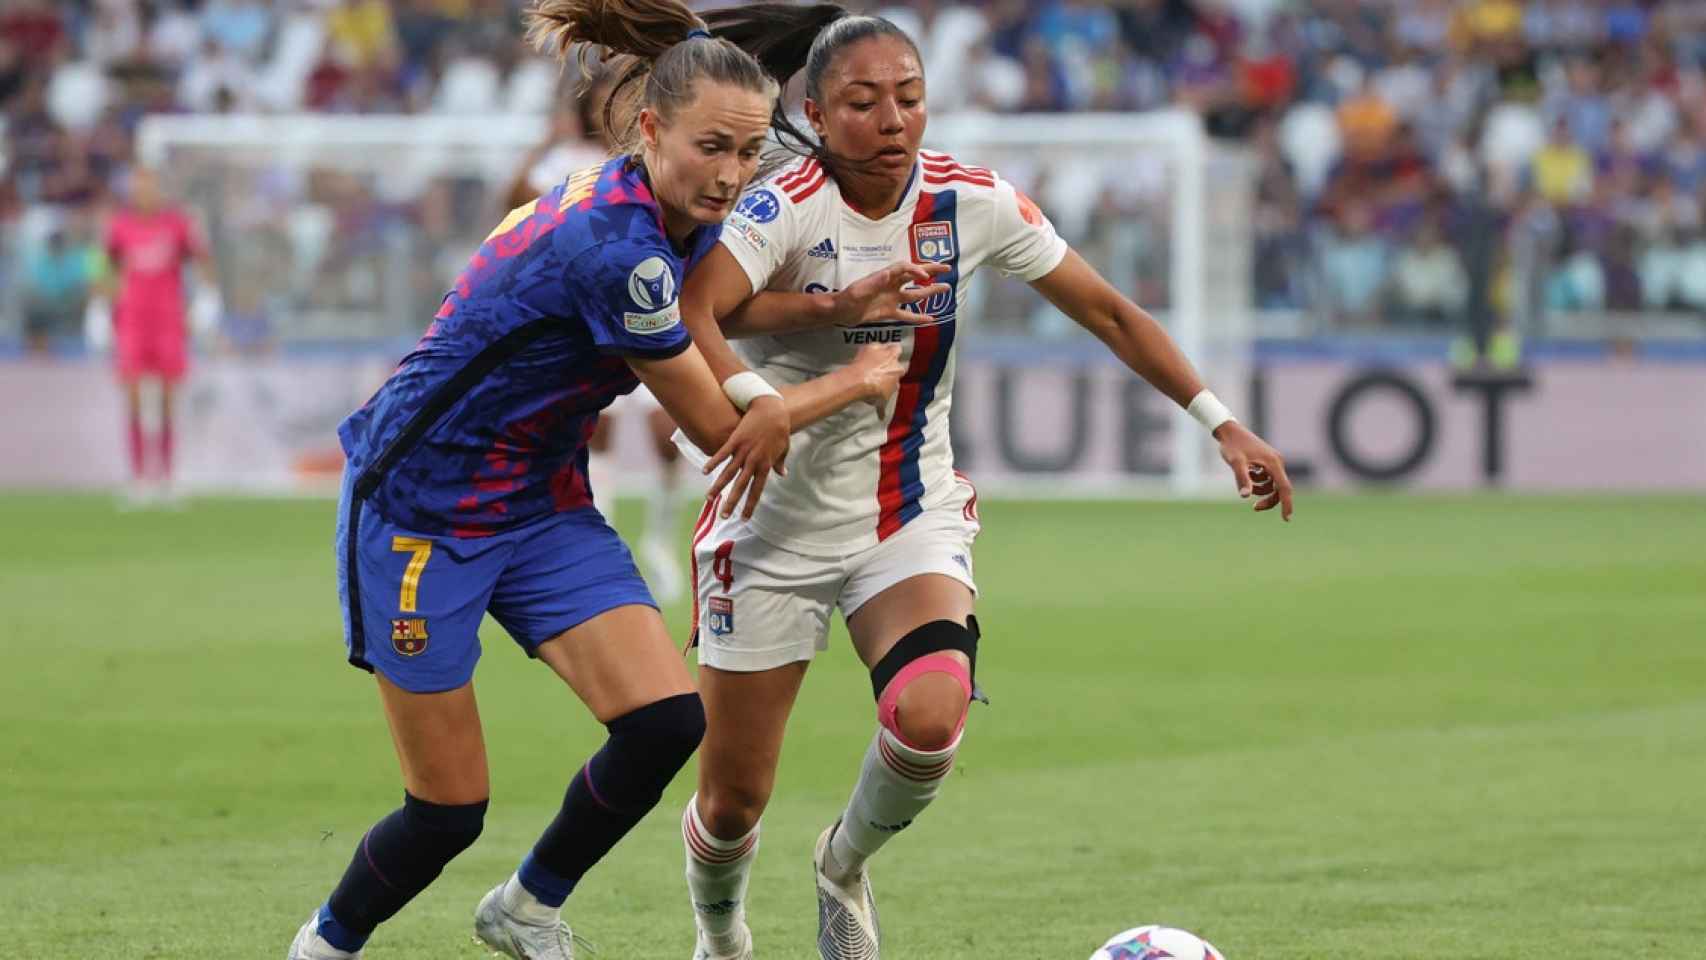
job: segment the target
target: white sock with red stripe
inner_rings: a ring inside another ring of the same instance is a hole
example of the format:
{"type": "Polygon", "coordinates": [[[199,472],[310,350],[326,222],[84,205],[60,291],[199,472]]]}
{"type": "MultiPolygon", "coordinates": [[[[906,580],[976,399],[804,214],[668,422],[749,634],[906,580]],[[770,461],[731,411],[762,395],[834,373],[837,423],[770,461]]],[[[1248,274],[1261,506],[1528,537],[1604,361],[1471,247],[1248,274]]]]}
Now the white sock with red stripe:
{"type": "Polygon", "coordinates": [[[722,840],[712,835],[699,816],[696,793],[689,801],[682,819],[682,830],[686,852],[686,874],[697,925],[701,935],[714,953],[735,953],[743,944],[732,942],[741,938],[745,896],[758,845],[760,826],[756,824],[745,836],[732,840],[722,840]]]}
{"type": "Polygon", "coordinates": [[[932,802],[950,771],[960,738],[939,751],[921,751],[909,746],[885,726],[879,728],[862,762],[860,776],[830,846],[830,879],[844,884],[892,837],[907,827],[932,802]]]}

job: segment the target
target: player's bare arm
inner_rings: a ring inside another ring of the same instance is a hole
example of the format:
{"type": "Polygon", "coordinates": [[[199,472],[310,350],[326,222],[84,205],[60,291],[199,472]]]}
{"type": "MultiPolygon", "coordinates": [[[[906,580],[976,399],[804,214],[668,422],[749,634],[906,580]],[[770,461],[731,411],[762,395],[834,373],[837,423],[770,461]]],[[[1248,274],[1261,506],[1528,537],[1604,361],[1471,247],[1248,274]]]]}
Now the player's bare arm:
{"type": "MultiPolygon", "coordinates": [[[[905,367],[899,360],[899,347],[891,345],[866,345],[848,365],[801,384],[779,387],[787,420],[798,431],[856,402],[868,402],[883,412],[894,395],[905,367]]],[[[760,468],[762,461],[753,459],[741,443],[741,432],[753,418],[749,412],[727,442],[707,461],[703,470],[708,474],[724,466],[707,495],[715,499],[728,487],[729,494],[722,507],[722,516],[728,517],[745,496],[743,517],[751,518],[769,472],[760,468]]],[[[778,474],[785,473],[784,464],[776,461],[775,469],[778,474]]]]}
{"type": "MultiPolygon", "coordinates": [[[[744,274],[721,245],[711,248],[706,257],[684,280],[680,303],[683,321],[706,365],[719,385],[749,370],[728,343],[716,320],[719,308],[731,311],[748,293],[748,284],[744,274]],[[732,280],[726,272],[706,270],[707,261],[726,260],[734,273],[732,280]]],[[[732,463],[766,458],[781,473],[793,426],[786,404],[773,397],[760,397],[752,402],[726,444],[701,449],[718,451],[712,461],[717,462],[726,453],[732,463]]],[[[720,475],[711,495],[721,492],[726,477],[720,475]]],[[[751,502],[756,505],[757,493],[751,493],[751,502]]]]}
{"type": "MultiPolygon", "coordinates": [[[[1188,407],[1205,386],[1187,358],[1154,317],[1129,300],[1095,271],[1076,251],[1068,250],[1065,259],[1052,271],[1031,283],[1034,288],[1065,314],[1105,343],[1131,370],[1182,407],[1188,407]]],[[[1275,449],[1235,420],[1228,420],[1213,431],[1223,459],[1232,470],[1241,497],[1257,497],[1253,509],[1264,512],[1278,506],[1287,521],[1292,513],[1292,486],[1285,472],[1283,459],[1275,449]]]]}
{"type": "MultiPolygon", "coordinates": [[[[862,349],[850,366],[801,385],[781,388],[782,404],[771,398],[756,399],[730,438],[704,466],[708,474],[727,461],[732,466],[719,475],[709,494],[714,497],[733,481],[724,516],[741,498],[744,485],[735,464],[758,461],[768,455],[779,473],[783,472],[787,436],[861,400],[883,409],[897,387],[901,371],[897,349],[862,349]]],[[[742,267],[724,247],[715,246],[685,279],[681,300],[683,321],[712,374],[720,384],[749,371],[727,342],[728,319],[752,299],[751,283],[742,267]]],[[[899,291],[907,283],[925,282],[945,269],[930,264],[928,268],[905,266],[880,270],[856,284],[852,295],[870,301],[913,302],[947,289],[940,284],[913,291],[899,291]]],[[[761,293],[760,298],[778,297],[777,314],[786,310],[786,301],[811,296],[761,293]]],[[[746,492],[749,517],[763,484],[746,492]]],[[[913,315],[895,308],[888,312],[910,319],[913,315]]]]}
{"type": "Polygon", "coordinates": [[[633,355],[626,358],[635,375],[647,386],[687,437],[700,449],[707,452],[717,450],[728,441],[740,419],[740,414],[719,387],[696,343],[675,356],[663,359],[649,359],[633,355]]]}
{"type": "MultiPolygon", "coordinates": [[[[769,458],[765,444],[740,435],[753,419],[750,411],[742,418],[718,385],[696,344],[674,357],[658,360],[629,357],[629,364],[697,448],[711,455],[703,470],[708,474],[723,468],[707,494],[714,499],[726,489],[730,494],[723,507],[725,518],[744,497],[743,516],[750,519],[771,469],[782,472],[782,460],[769,458]]],[[[899,361],[899,348],[892,345],[866,345],[849,365],[800,384],[780,387],[781,401],[766,397],[752,405],[767,401],[782,411],[783,421],[800,430],[854,403],[865,402],[883,408],[896,391],[904,367],[899,361]]]]}
{"type": "Polygon", "coordinates": [[[854,326],[877,323],[913,323],[926,318],[914,305],[950,291],[948,284],[931,282],[949,270],[948,265],[935,263],[921,264],[904,263],[885,266],[839,291],[813,294],[770,291],[762,291],[727,314],[719,314],[720,327],[727,337],[748,337],[786,333],[829,326],[854,326]]]}

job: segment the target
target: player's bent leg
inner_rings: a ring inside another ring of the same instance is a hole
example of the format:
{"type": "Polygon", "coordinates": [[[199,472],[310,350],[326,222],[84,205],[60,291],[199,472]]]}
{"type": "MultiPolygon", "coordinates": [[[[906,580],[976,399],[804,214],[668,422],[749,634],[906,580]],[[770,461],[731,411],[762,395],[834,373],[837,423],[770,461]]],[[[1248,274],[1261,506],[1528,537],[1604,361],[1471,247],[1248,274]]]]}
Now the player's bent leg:
{"type": "MultiPolygon", "coordinates": [[[[680,504],[680,452],[671,440],[677,426],[653,399],[646,411],[647,426],[658,463],[656,480],[646,491],[646,522],[640,546],[651,583],[659,599],[668,605],[677,602],[685,596],[689,586],[679,558],[680,504]]],[[[644,386],[633,396],[638,397],[644,386]]]]}
{"type": "Polygon", "coordinates": [[[606,743],[573,775],[557,815],[513,875],[486,895],[475,912],[476,936],[489,946],[519,960],[567,960],[573,956],[572,935],[560,916],[561,906],[586,873],[655,806],[665,788],[700,744],[706,723],[703,706],[655,608],[632,604],[608,610],[538,646],[536,654],[569,684],[610,732],[606,743]]]}
{"type": "Polygon", "coordinates": [[[615,520],[616,496],[614,456],[611,450],[614,420],[611,412],[607,411],[598,417],[594,430],[587,443],[587,481],[591,489],[595,508],[613,524],[615,520]]]}
{"type": "Polygon", "coordinates": [[[614,456],[612,450],[614,418],[609,411],[598,417],[594,430],[587,443],[588,457],[587,481],[591,488],[596,509],[614,525],[615,519],[616,496],[614,456]]]}
{"type": "Polygon", "coordinates": [[[850,874],[907,825],[934,799],[957,751],[971,697],[977,633],[970,589],[958,580],[934,573],[911,577],[886,588],[859,607],[847,621],[856,648],[871,671],[874,696],[877,701],[878,725],[832,851],[833,861],[850,874]]]}
{"type": "Polygon", "coordinates": [[[697,930],[694,960],[735,960],[752,955],[751,935],[745,922],[746,894],[759,843],[761,816],[772,794],[787,719],[796,700],[809,661],[801,660],[768,670],[738,672],[701,666],[700,683],[708,720],[707,735],[699,755],[698,789],[681,818],[687,879],[697,930]]]}
{"type": "Polygon", "coordinates": [[[880,946],[880,926],[864,863],[895,835],[908,827],[936,796],[954,761],[972,692],[971,667],[975,660],[976,629],[970,588],[956,578],[925,573],[896,582],[859,604],[847,620],[856,649],[871,671],[879,724],[861,765],[860,775],[841,819],[820,836],[814,860],[819,904],[819,952],[825,960],[876,957],[880,946]]]}
{"type": "Polygon", "coordinates": [[[472,684],[441,693],[411,693],[379,674],[377,683],[402,770],[405,790],[403,805],[375,824],[360,840],[345,873],[328,899],[299,932],[288,956],[294,960],[337,960],[358,955],[371,933],[435,880],[450,861],[472,844],[481,833],[488,795],[486,755],[472,684]]]}
{"type": "Polygon", "coordinates": [[[699,678],[708,720],[707,734],[699,756],[697,808],[705,825],[714,837],[730,839],[742,836],[756,827],[773,791],[787,721],[799,692],[810,661],[797,661],[773,669],[751,672],[739,672],[703,666],[699,678]]]}
{"type": "Polygon", "coordinates": [[[173,468],[175,448],[174,431],[178,377],[162,376],[160,383],[160,415],[158,441],[158,479],[164,496],[169,500],[178,495],[172,484],[174,473],[173,468]]]}
{"type": "Polygon", "coordinates": [[[121,370],[120,377],[126,402],[126,449],[130,471],[130,481],[125,490],[124,503],[128,506],[140,506],[145,501],[145,492],[142,485],[146,472],[146,440],[143,418],[140,375],[121,370]]]}
{"type": "Polygon", "coordinates": [[[697,925],[697,958],[742,957],[752,948],[745,922],[747,878],[755,861],[761,816],[772,794],[785,726],[811,658],[826,647],[829,622],[846,577],[842,559],[802,556],[762,540],[739,515],[718,519],[715,502],[708,504],[693,542],[694,611],[700,683],[708,714],[708,733],[700,753],[698,793],[683,817],[689,891],[697,925]]]}

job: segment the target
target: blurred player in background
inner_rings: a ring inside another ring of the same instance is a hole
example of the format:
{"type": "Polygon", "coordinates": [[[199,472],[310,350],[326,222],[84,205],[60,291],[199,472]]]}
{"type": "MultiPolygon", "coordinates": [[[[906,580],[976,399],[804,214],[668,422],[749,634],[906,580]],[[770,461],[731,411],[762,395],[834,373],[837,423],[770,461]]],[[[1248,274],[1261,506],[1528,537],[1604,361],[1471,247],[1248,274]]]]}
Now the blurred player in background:
{"type": "Polygon", "coordinates": [[[878,721],[843,814],[820,834],[814,855],[821,955],[825,960],[872,960],[880,954],[877,916],[864,865],[927,808],[951,770],[973,697],[978,638],[972,552],[980,528],[975,489],[954,467],[949,431],[958,311],[974,271],[987,266],[1029,283],[1062,312],[1102,340],[1126,366],[1190,413],[1213,435],[1242,495],[1289,518],[1292,494],[1278,453],[1230,417],[1161,326],[1071,250],[1036,204],[992,171],[920,148],[926,121],[924,70],[914,42],[888,20],[851,15],[831,4],[797,7],[766,4],[705,15],[723,35],[773,38],[753,52],[780,81],[804,72],[808,133],[778,115],[776,134],[804,157],[748,191],[683,293],[684,315],[719,378],[748,368],[781,384],[817,375],[872,342],[900,344],[907,367],[893,412],[885,419],[853,407],[796,434],[789,473],[772,481],[750,519],[709,503],[694,536],[700,683],[709,725],[699,759],[699,790],[682,815],[688,882],[698,928],[695,960],[747,960],[754,955],[743,902],[788,718],[810,662],[825,647],[833,610],[840,608],[856,651],[869,670],[878,721]],[[788,25],[816,21],[826,24],[810,44],[790,48],[788,25]],[[893,282],[921,276],[928,287],[906,293],[893,282]],[[718,333],[744,338],[732,353],[718,333]]]}
{"type": "MultiPolygon", "coordinates": [[[[612,449],[618,422],[635,417],[644,422],[658,466],[656,482],[646,486],[645,526],[637,548],[654,591],[663,603],[674,603],[685,594],[686,584],[676,545],[681,491],[680,454],[671,438],[678,426],[643,383],[632,393],[618,398],[599,416],[597,428],[588,443],[589,477],[599,511],[614,519],[617,488],[612,449]]],[[[600,163],[608,157],[613,145],[604,133],[601,112],[592,106],[603,102],[609,89],[609,78],[595,78],[573,102],[552,112],[550,136],[527,156],[509,193],[509,210],[559,185],[572,171],[600,163]]]]}
{"type": "Polygon", "coordinates": [[[131,173],[127,203],[108,218],[103,245],[111,266],[107,284],[110,308],[98,301],[90,305],[88,333],[92,345],[113,345],[116,372],[126,398],[127,445],[132,482],[127,499],[137,502],[172,493],[175,389],[187,372],[190,326],[204,332],[217,326],[221,308],[214,263],[203,234],[189,212],[166,197],[155,171],[139,167],[131,173]],[[152,437],[147,434],[142,390],[148,382],[157,383],[159,400],[152,437]],[[185,297],[184,272],[192,263],[198,276],[193,299],[185,297]]]}

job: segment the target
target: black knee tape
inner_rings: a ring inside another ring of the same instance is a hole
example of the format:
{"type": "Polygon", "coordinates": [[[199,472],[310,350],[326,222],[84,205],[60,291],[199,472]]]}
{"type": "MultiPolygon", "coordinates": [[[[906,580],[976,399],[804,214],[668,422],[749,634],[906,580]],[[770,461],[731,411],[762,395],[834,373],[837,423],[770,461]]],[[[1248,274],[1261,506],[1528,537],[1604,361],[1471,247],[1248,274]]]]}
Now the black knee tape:
{"type": "Polygon", "coordinates": [[[698,693],[678,695],[649,704],[606,723],[610,738],[588,764],[588,774],[601,801],[618,810],[651,806],[700,744],[706,728],[705,711],[698,693]]]}
{"type": "Polygon", "coordinates": [[[438,804],[420,799],[406,792],[402,812],[403,827],[407,832],[412,849],[408,854],[443,864],[447,863],[474,843],[481,834],[489,801],[459,805],[438,804]]]}
{"type": "MultiPolygon", "coordinates": [[[[898,673],[909,663],[933,653],[945,651],[956,651],[965,655],[970,663],[975,690],[977,647],[980,630],[975,616],[968,616],[967,623],[963,625],[948,619],[937,620],[924,624],[902,637],[871,671],[874,697],[880,700],[883,692],[898,673]]],[[[983,699],[978,691],[973,698],[983,699]]]]}

